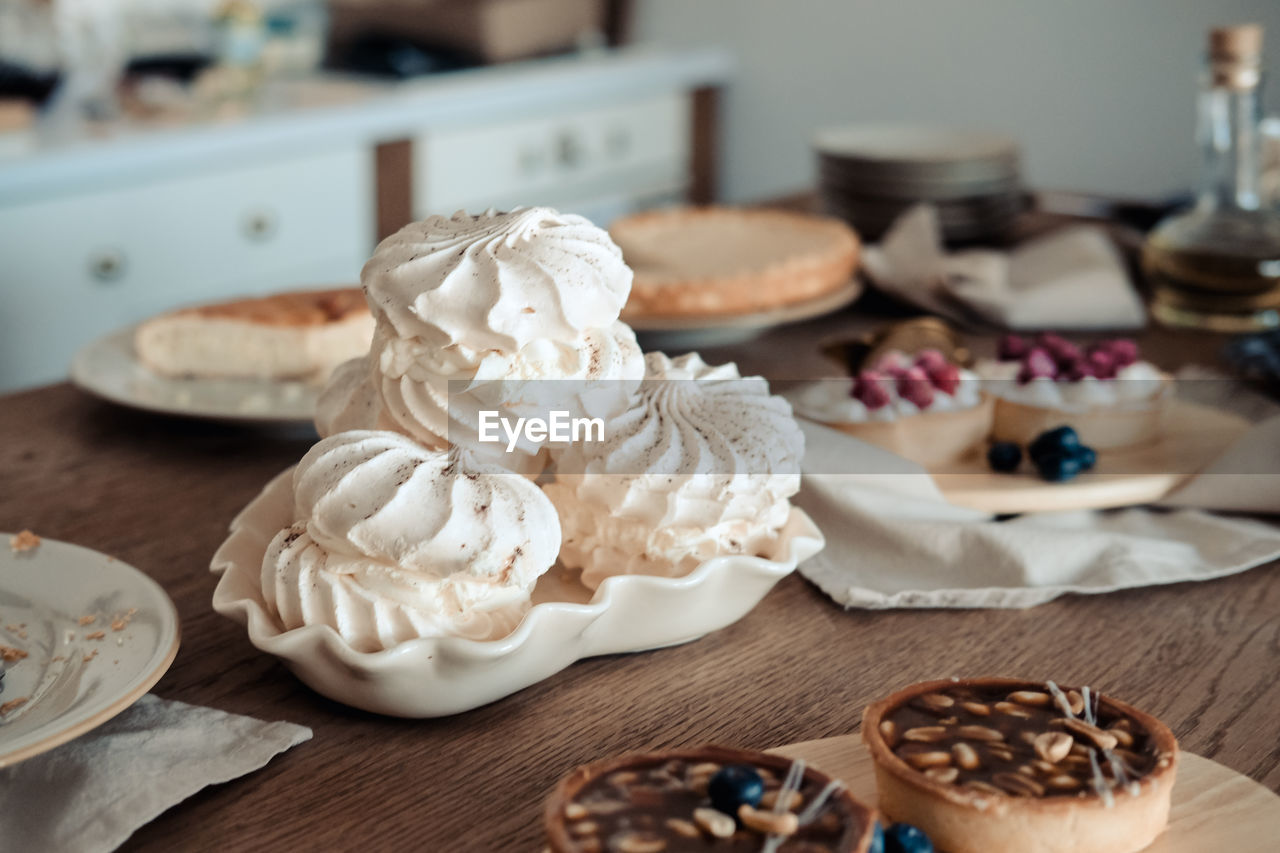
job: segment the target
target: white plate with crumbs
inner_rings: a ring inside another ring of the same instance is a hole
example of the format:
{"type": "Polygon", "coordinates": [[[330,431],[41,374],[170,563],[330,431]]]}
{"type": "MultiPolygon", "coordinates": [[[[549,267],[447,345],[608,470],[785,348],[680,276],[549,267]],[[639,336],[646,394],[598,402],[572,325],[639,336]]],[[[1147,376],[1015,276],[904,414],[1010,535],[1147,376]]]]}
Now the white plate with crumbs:
{"type": "Polygon", "coordinates": [[[251,424],[311,424],[321,386],[301,381],[257,379],[171,378],[154,374],[138,360],[133,347],[135,327],[131,326],[98,339],[84,347],[75,355],[70,372],[71,381],[83,390],[110,402],[136,409],[177,416],[251,424]]]}
{"type": "Polygon", "coordinates": [[[147,692],[169,668],[180,644],[177,611],[164,590],[145,574],[111,557],[86,548],[23,534],[0,533],[0,653],[5,669],[0,696],[0,768],[20,762],[84,734],[122,712],[147,692]]]}

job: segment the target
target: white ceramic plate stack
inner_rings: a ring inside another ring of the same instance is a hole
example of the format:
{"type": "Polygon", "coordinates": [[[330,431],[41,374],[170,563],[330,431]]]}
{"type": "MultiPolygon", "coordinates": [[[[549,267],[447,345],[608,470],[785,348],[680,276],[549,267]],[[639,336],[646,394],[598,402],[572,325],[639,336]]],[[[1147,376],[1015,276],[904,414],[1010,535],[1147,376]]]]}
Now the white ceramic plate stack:
{"type": "Polygon", "coordinates": [[[848,221],[868,240],[878,239],[901,213],[919,201],[936,205],[945,240],[955,243],[997,240],[1007,234],[1024,205],[1019,174],[1019,150],[1016,141],[998,134],[949,128],[900,125],[865,124],[820,130],[815,138],[821,199],[825,211],[848,221]]]}

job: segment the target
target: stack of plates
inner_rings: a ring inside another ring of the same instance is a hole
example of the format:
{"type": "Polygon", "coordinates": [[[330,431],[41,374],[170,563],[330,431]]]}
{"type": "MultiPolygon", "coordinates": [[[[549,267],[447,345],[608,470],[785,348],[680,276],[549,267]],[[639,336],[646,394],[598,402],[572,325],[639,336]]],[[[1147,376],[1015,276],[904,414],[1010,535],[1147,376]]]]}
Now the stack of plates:
{"type": "Polygon", "coordinates": [[[944,128],[891,125],[855,125],[819,131],[814,144],[818,155],[821,198],[826,211],[849,222],[867,239],[876,240],[902,212],[920,201],[936,205],[946,241],[968,242],[999,238],[1007,233],[1023,206],[1019,177],[1019,151],[1015,141],[996,134],[944,128]]]}

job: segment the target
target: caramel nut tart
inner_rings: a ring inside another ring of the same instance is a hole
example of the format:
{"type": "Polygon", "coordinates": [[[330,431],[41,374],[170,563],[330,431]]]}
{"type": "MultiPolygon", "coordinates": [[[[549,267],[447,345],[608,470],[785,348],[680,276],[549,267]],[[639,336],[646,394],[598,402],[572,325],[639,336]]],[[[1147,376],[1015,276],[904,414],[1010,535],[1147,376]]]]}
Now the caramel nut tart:
{"type": "Polygon", "coordinates": [[[876,826],[876,811],[854,799],[840,783],[799,761],[767,754],[715,746],[625,755],[580,767],[561,781],[546,805],[545,826],[552,853],[686,853],[694,851],[766,851],[770,853],[868,853],[876,826]]]}
{"type": "Polygon", "coordinates": [[[912,685],[868,706],[863,716],[862,735],[874,762],[881,809],[892,820],[909,822],[923,829],[940,849],[953,853],[1130,853],[1147,847],[1166,827],[1178,761],[1178,746],[1170,730],[1151,715],[1091,690],[1009,678],[939,680],[912,685]]]}
{"type": "Polygon", "coordinates": [[[142,323],[133,336],[137,357],[150,370],[165,377],[242,378],[323,381],[337,364],[368,352],[375,325],[362,291],[356,288],[289,292],[181,309],[142,323]]]}
{"type": "Polygon", "coordinates": [[[857,234],[844,223],[831,218],[783,211],[718,208],[686,208],[643,213],[623,218],[612,225],[609,231],[635,273],[631,293],[622,315],[624,320],[657,316],[719,316],[765,311],[825,296],[848,284],[857,266],[860,244],[857,234]]]}

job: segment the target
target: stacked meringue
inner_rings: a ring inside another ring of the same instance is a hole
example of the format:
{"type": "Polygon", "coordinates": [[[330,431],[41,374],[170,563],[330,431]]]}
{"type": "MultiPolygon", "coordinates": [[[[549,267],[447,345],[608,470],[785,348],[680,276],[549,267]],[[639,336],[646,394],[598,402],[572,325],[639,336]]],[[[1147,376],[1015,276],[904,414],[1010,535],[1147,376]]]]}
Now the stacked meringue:
{"type": "MultiPolygon", "coordinates": [[[[481,454],[494,454],[494,448],[477,443],[476,411],[487,407],[514,417],[542,413],[553,405],[573,416],[609,418],[621,411],[645,367],[633,331],[617,319],[630,291],[632,273],[607,233],[582,217],[537,207],[475,216],[463,213],[412,223],[382,242],[362,271],[362,283],[377,324],[370,354],[340,366],[318,402],[317,429],[323,437],[345,430],[378,428],[401,432],[432,448],[464,442],[481,454]],[[544,383],[552,378],[573,383],[544,383]]],[[[536,474],[545,460],[537,447],[521,444],[522,460],[502,462],[526,474],[536,474]]]]}
{"type": "Polygon", "coordinates": [[[534,208],[429,219],[408,226],[379,245],[361,277],[377,327],[369,354],[338,367],[318,402],[317,428],[322,437],[292,473],[293,521],[273,538],[260,565],[263,602],[285,629],[327,625],[357,651],[374,652],[420,637],[500,638],[512,631],[529,609],[535,584],[559,557],[592,588],[616,573],[682,576],[712,557],[730,554],[773,555],[797,488],[804,440],[787,404],[759,378],[742,378],[734,365],[708,366],[695,354],[672,360],[657,352],[643,357],[631,329],[617,319],[631,287],[631,272],[608,234],[580,217],[534,208]],[[556,446],[525,442],[508,449],[479,441],[478,411],[493,407],[509,418],[555,410],[604,422],[604,439],[556,446]],[[531,480],[549,459],[557,465],[556,481],[541,489],[531,480]]]}
{"type": "Polygon", "coordinates": [[[348,431],[322,440],[306,454],[293,473],[296,522],[276,535],[267,549],[262,566],[262,597],[287,630],[315,624],[329,625],[356,650],[369,652],[422,636],[457,636],[482,639],[507,635],[524,616],[535,581],[554,561],[561,541],[555,509],[528,479],[477,461],[462,449],[432,450],[390,431],[348,431]]]}
{"type": "Polygon", "coordinates": [[[582,569],[582,582],[593,590],[607,577],[623,573],[682,577],[707,559],[728,554],[770,555],[791,512],[789,498],[799,490],[804,438],[785,399],[770,395],[767,383],[759,377],[742,378],[733,364],[710,367],[695,353],[673,360],[658,352],[646,355],[646,381],[632,399],[629,409],[613,421],[605,441],[577,444],[558,455],[556,481],[543,487],[561,517],[563,541],[559,559],[568,567],[582,569]]]}

